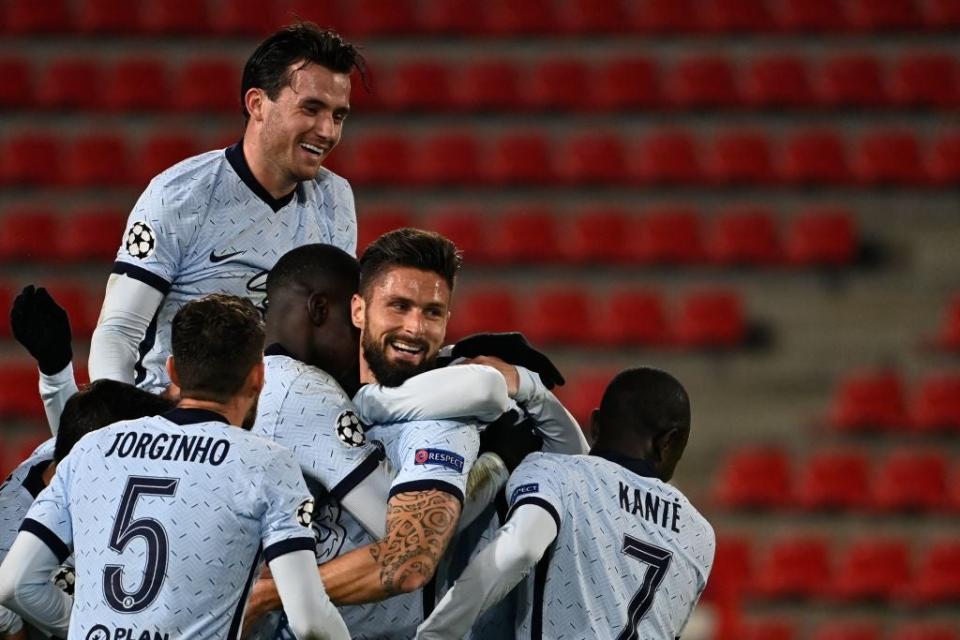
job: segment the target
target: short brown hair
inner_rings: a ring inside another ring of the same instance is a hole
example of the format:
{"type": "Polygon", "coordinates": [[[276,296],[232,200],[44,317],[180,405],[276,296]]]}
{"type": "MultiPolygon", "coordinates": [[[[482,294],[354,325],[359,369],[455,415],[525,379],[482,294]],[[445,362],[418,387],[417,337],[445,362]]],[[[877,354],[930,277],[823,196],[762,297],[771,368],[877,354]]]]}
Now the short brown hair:
{"type": "Polygon", "coordinates": [[[172,354],[183,397],[225,402],[240,390],[251,369],[262,360],[265,337],[260,313],[248,299],[222,294],[214,294],[187,303],[174,316],[172,324],[172,354]]]}
{"type": "Polygon", "coordinates": [[[384,234],[368,246],[360,258],[360,293],[365,296],[370,284],[387,270],[396,267],[408,267],[435,273],[444,278],[452,292],[454,288],[456,277],[462,266],[462,254],[451,240],[435,232],[412,228],[402,228],[384,234]]]}

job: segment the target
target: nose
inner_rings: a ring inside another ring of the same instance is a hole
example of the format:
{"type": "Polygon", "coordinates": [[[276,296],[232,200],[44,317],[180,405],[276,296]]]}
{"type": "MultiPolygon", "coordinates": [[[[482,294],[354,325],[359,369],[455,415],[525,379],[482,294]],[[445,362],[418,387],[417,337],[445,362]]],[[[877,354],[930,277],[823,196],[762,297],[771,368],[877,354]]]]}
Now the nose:
{"type": "Polygon", "coordinates": [[[403,327],[404,332],[412,336],[417,337],[421,335],[423,330],[423,314],[417,309],[413,309],[404,316],[403,327]]]}
{"type": "Polygon", "coordinates": [[[328,140],[333,140],[335,137],[335,132],[336,128],[332,114],[328,112],[324,112],[317,118],[316,133],[319,137],[328,140]]]}

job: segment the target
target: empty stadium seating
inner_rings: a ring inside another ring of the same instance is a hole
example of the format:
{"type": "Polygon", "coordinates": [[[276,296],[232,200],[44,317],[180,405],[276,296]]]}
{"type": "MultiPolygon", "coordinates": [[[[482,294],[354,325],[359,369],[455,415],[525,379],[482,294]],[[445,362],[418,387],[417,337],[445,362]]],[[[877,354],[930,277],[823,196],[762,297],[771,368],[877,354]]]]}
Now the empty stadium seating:
{"type": "Polygon", "coordinates": [[[759,560],[755,574],[756,578],[751,587],[754,593],[760,598],[812,598],[820,595],[824,585],[829,583],[831,575],[830,544],[825,538],[817,536],[797,536],[777,540],[771,543],[764,556],[759,560]]]}
{"type": "Polygon", "coordinates": [[[903,384],[898,374],[893,371],[880,371],[851,374],[841,381],[831,409],[831,421],[834,427],[840,430],[851,431],[877,429],[895,429],[907,424],[903,384]]]}
{"type": "Polygon", "coordinates": [[[790,468],[788,456],[780,449],[765,447],[749,447],[731,454],[723,463],[715,486],[714,497],[721,504],[727,507],[748,508],[772,508],[786,505],[790,498],[790,468]]]}
{"type": "Polygon", "coordinates": [[[799,472],[796,487],[796,503],[805,509],[818,510],[850,510],[861,509],[870,504],[870,465],[868,457],[864,452],[855,450],[827,450],[816,451],[805,462],[799,472]]]}
{"type": "Polygon", "coordinates": [[[887,600],[893,598],[903,586],[909,582],[911,575],[909,547],[904,540],[898,538],[876,537],[855,539],[841,552],[834,578],[828,584],[826,590],[830,598],[839,601],[852,601],[887,600]]]}

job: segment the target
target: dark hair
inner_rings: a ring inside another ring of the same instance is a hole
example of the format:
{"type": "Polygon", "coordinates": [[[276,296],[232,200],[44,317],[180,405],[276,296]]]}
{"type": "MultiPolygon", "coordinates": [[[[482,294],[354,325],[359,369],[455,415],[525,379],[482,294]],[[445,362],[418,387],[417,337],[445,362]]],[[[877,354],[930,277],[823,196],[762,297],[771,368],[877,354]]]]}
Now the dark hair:
{"type": "Polygon", "coordinates": [[[260,313],[248,299],[222,294],[214,294],[186,303],[175,315],[172,322],[171,350],[183,397],[224,402],[240,390],[252,367],[261,361],[265,338],[260,313]]]}
{"type": "Polygon", "coordinates": [[[359,279],[359,265],[356,259],[341,249],[332,245],[316,243],[295,248],[281,256],[267,276],[266,288],[268,301],[281,290],[294,284],[299,284],[310,289],[318,288],[320,281],[336,288],[337,293],[349,295],[357,292],[359,279]]]}
{"type": "Polygon", "coordinates": [[[690,425],[690,407],[688,395],[681,383],[668,373],[654,368],[640,367],[625,370],[614,377],[604,392],[599,409],[599,418],[601,426],[601,438],[625,436],[630,432],[643,435],[656,435],[672,429],[688,430],[690,425]]]}
{"type": "Polygon", "coordinates": [[[366,85],[366,70],[364,58],[353,44],[347,42],[337,33],[328,29],[322,29],[312,22],[300,21],[280,29],[261,42],[246,62],[242,76],[240,97],[244,118],[250,117],[245,105],[245,95],[250,88],[263,89],[271,100],[276,100],[282,89],[290,84],[291,78],[290,66],[297,62],[318,64],[338,73],[350,74],[355,67],[366,85]]]}
{"type": "Polygon", "coordinates": [[[174,407],[174,403],[159,396],[140,389],[132,385],[108,379],[101,379],[93,382],[78,391],[67,400],[60,417],[59,428],[55,440],[54,459],[59,462],[68,455],[75,444],[86,434],[119,421],[128,420],[165,413],[174,407]]]}
{"type": "Polygon", "coordinates": [[[408,267],[436,273],[442,276],[452,292],[457,274],[462,266],[462,255],[453,242],[438,233],[412,228],[402,228],[384,234],[368,246],[360,258],[360,292],[366,296],[369,285],[387,270],[396,267],[408,267]]]}

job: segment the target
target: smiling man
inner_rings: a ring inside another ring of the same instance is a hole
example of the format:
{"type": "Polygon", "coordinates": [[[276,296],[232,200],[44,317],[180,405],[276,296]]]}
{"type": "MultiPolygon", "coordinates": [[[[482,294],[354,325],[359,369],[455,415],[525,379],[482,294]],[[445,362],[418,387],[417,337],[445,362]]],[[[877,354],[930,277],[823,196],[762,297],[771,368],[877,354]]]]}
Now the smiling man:
{"type": "Polygon", "coordinates": [[[158,393],[170,385],[163,366],[170,350],[170,322],[178,310],[189,301],[211,293],[225,293],[247,298],[263,309],[267,274],[279,258],[290,249],[310,243],[330,243],[353,255],[356,251],[356,216],[352,191],[347,181],[323,167],[323,162],[339,141],[350,109],[351,73],[355,68],[363,74],[363,60],[355,47],[334,33],[307,22],[283,28],[262,42],[246,63],[239,96],[246,125],[242,139],[231,147],[194,156],[161,173],[151,181],[131,212],[108,284],[99,322],[92,340],[89,367],[91,379],[108,378],[132,383],[158,393]]]}

